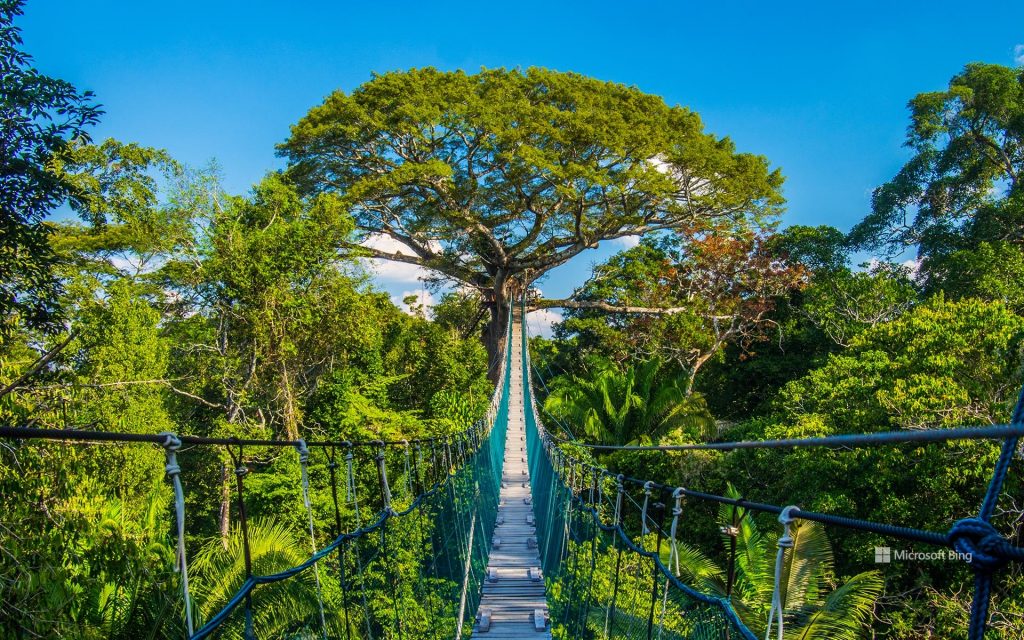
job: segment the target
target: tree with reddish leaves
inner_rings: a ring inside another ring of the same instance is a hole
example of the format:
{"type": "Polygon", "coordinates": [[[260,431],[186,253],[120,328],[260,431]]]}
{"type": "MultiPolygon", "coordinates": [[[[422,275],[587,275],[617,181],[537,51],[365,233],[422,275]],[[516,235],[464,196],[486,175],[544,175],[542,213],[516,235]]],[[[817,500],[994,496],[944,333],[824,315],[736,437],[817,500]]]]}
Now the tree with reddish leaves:
{"type": "Polygon", "coordinates": [[[694,381],[701,368],[731,343],[747,349],[770,336],[774,322],[771,315],[778,297],[803,286],[808,272],[801,264],[791,264],[772,250],[772,235],[770,231],[730,233],[717,230],[647,239],[596,268],[593,277],[569,300],[538,300],[535,307],[559,306],[570,310],[562,331],[579,334],[586,342],[622,361],[640,354],[673,362],[687,376],[686,393],[692,393],[694,381]]]}

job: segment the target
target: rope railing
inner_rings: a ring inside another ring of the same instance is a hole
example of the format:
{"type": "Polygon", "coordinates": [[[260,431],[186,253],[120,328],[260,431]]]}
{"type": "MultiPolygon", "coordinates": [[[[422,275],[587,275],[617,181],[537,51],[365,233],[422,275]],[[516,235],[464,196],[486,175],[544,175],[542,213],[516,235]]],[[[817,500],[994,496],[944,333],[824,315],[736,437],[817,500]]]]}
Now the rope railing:
{"type": "MultiPolygon", "coordinates": [[[[994,574],[1010,562],[1024,562],[1024,547],[1015,546],[991,524],[991,519],[1024,430],[1024,388],[1020,393],[1009,424],[976,427],[853,434],[803,438],[666,445],[600,445],[560,437],[544,430],[535,407],[532,389],[528,389],[532,411],[527,423],[534,422],[537,457],[555,468],[565,468],[575,475],[594,475],[594,485],[600,488],[602,480],[613,478],[620,494],[624,485],[632,485],[647,492],[654,491],[664,497],[670,494],[733,507],[748,512],[776,514],[785,531],[793,520],[806,520],[897,539],[951,548],[974,571],[975,587],[968,630],[968,640],[984,640],[994,574]],[[781,506],[666,485],[649,480],[618,475],[573,455],[558,445],[570,445],[594,451],[731,451],[745,449],[789,449],[814,447],[835,449],[946,442],[960,440],[1003,440],[978,516],[958,520],[948,531],[940,532],[838,515],[803,510],[796,506],[781,506]]],[[[594,519],[601,530],[617,530],[622,544],[636,553],[644,552],[642,548],[631,541],[623,528],[600,522],[600,509],[589,505],[560,471],[555,470],[553,481],[571,503],[594,519]]],[[[771,628],[774,620],[781,639],[784,602],[773,602],[771,628]]],[[[786,547],[787,538],[784,534],[779,540],[781,557],[786,547]]],[[[648,521],[646,514],[641,514],[641,530],[646,530],[648,521]]],[[[680,584],[675,586],[684,592],[693,590],[680,584]]],[[[692,598],[701,599],[700,593],[688,593],[692,598]]],[[[672,574],[663,566],[657,566],[664,574],[672,574]]],[[[657,529],[659,544],[664,531],[657,529]]],[[[524,356],[529,356],[524,340],[524,356]]],[[[733,573],[730,567],[730,592],[733,573]]]]}
{"type": "MultiPolygon", "coordinates": [[[[307,447],[328,448],[344,448],[357,447],[370,448],[382,445],[393,447],[404,446],[408,444],[420,444],[441,443],[454,436],[439,436],[391,441],[372,440],[362,441],[337,441],[248,439],[231,437],[222,438],[187,435],[175,435],[182,445],[233,446],[296,448],[302,443],[307,447]]],[[[24,427],[0,426],[0,438],[10,439],[50,440],[80,442],[151,443],[163,446],[166,437],[164,433],[154,434],[96,431],[84,429],[56,429],[24,427]]],[[[470,427],[462,435],[468,434],[474,427],[470,427]]]]}
{"type": "MultiPolygon", "coordinates": [[[[983,640],[994,575],[1009,562],[1024,562],[1024,552],[990,524],[1024,429],[1024,389],[1008,425],[678,445],[609,446],[564,439],[544,429],[531,383],[525,385],[527,457],[543,572],[550,582],[551,620],[569,637],[601,637],[753,640],[755,636],[731,602],[734,573],[731,560],[726,595],[704,593],[681,581],[677,540],[683,498],[732,507],[733,522],[751,512],[777,515],[786,533],[795,519],[954,549],[974,572],[975,589],[968,631],[969,640],[983,640]],[[838,449],[982,439],[1003,441],[979,514],[958,521],[945,533],[747,500],[615,474],[573,453],[573,446],[596,451],[722,451],[816,447],[838,449]],[[638,520],[640,534],[631,536],[626,523],[638,520]]],[[[510,329],[499,362],[499,379],[484,416],[459,434],[394,441],[318,441],[245,439],[0,426],[0,438],[95,443],[151,443],[165,448],[165,473],[172,482],[177,546],[174,556],[182,592],[182,619],[185,638],[209,638],[231,623],[248,640],[266,623],[260,588],[298,577],[312,568],[308,612],[296,612],[290,631],[326,638],[459,638],[477,608],[496,518],[504,455],[512,348],[522,349],[522,377],[532,381],[524,307],[522,344],[512,345],[510,329]],[[244,557],[244,580],[203,622],[186,558],[186,505],[180,459],[183,445],[225,447],[233,465],[235,506],[244,557]],[[308,525],[310,556],[292,567],[267,572],[251,554],[249,518],[244,491],[250,469],[244,454],[246,448],[293,448],[298,453],[303,522],[308,525]],[[329,542],[320,548],[311,492],[311,468],[324,464],[332,507],[329,542]],[[324,602],[340,591],[340,603],[324,602]],[[367,487],[380,494],[366,496],[367,487]]],[[[776,589],[767,630],[783,637],[787,611],[776,589]]],[[[777,563],[787,554],[787,535],[780,536],[777,563]]]]}
{"type": "Polygon", "coordinates": [[[931,443],[964,440],[997,440],[1024,436],[1024,424],[1012,424],[971,427],[854,434],[842,434],[829,436],[801,438],[684,444],[676,445],[604,445],[563,438],[553,435],[549,436],[557,442],[568,442],[596,451],[720,451],[727,452],[743,449],[785,449],[814,447],[829,448],[854,448],[893,444],[918,443],[931,443]]]}

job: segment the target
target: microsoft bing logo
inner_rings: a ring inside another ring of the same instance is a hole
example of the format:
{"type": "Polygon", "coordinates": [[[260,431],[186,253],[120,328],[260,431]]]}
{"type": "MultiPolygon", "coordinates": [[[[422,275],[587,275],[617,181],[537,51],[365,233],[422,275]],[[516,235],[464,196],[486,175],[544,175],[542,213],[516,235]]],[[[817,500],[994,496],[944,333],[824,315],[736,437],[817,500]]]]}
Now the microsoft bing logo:
{"type": "Polygon", "coordinates": [[[944,549],[929,551],[918,551],[906,549],[892,549],[886,546],[874,547],[874,563],[879,564],[889,564],[895,561],[962,561],[970,563],[972,559],[972,555],[944,549]]]}

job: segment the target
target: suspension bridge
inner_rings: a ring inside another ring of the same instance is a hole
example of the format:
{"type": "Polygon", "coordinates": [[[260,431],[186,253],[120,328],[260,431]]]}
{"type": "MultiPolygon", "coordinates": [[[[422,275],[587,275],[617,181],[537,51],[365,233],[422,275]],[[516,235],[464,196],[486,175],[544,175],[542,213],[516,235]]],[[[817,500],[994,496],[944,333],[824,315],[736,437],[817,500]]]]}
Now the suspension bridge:
{"type": "Polygon", "coordinates": [[[459,639],[471,636],[504,638],[634,638],[683,640],[756,639],[729,596],[702,592],[680,577],[678,537],[685,524],[683,502],[704,502],[778,516],[780,531],[773,598],[765,637],[783,639],[790,612],[780,582],[783,562],[792,546],[791,527],[798,519],[876,534],[881,539],[910,541],[957,551],[974,574],[974,595],[967,637],[984,640],[993,583],[1009,563],[1024,562],[1024,551],[990,524],[1024,429],[1024,393],[1007,425],[959,429],[863,434],[789,440],[729,442],[632,449],[716,450],[810,447],[847,448],[976,439],[1002,441],[1000,453],[978,513],[956,522],[947,532],[930,531],[724,496],[614,474],[589,462],[583,450],[604,448],[566,440],[544,428],[535,405],[522,304],[512,314],[496,387],[486,415],[457,435],[408,441],[333,442],[221,439],[190,436],[0,427],[0,438],[82,442],[151,443],[165,450],[165,470],[174,490],[182,636],[192,640],[217,637],[358,639],[401,638],[459,639]],[[225,447],[234,465],[234,498],[243,545],[245,578],[225,601],[200,607],[191,593],[186,536],[189,525],[188,481],[178,460],[184,445],[225,447]],[[302,506],[308,519],[310,556],[298,565],[268,569],[250,550],[245,481],[252,472],[245,451],[292,448],[299,461],[302,506]],[[284,624],[262,614],[275,597],[273,585],[290,580],[307,580],[313,589],[308,608],[292,611],[284,624]],[[325,492],[331,505],[330,532],[314,525],[313,491],[325,492]]]}

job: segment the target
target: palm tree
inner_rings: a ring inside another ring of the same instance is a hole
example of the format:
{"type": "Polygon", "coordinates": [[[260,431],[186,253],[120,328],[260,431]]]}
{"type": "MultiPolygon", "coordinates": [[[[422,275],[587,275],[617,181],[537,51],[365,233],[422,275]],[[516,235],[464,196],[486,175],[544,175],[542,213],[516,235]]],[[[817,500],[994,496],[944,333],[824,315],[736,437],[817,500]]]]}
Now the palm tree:
{"type": "Polygon", "coordinates": [[[618,445],[651,443],[673,431],[680,431],[688,437],[704,438],[714,433],[715,425],[702,396],[695,394],[687,395],[684,382],[677,378],[663,379],[659,377],[663,362],[654,358],[622,369],[607,361],[598,361],[591,375],[584,377],[570,376],[557,378],[543,406],[547,412],[579,428],[591,439],[603,444],[618,445]]]}
{"type": "MultiPolygon", "coordinates": [[[[785,636],[787,640],[856,640],[864,637],[869,628],[870,614],[884,587],[882,576],[876,571],[861,572],[836,588],[832,579],[834,567],[832,547],[821,525],[816,522],[797,520],[790,527],[795,546],[785,552],[780,582],[780,596],[785,612],[785,636]]],[[[774,590],[774,573],[779,533],[762,533],[748,513],[737,520],[735,581],[731,595],[731,602],[744,624],[758,635],[764,635],[774,590]]],[[[681,576],[700,590],[725,597],[727,593],[727,573],[699,550],[685,545],[679,545],[681,576]]],[[[727,549],[731,543],[732,506],[721,505],[719,516],[727,549]]],[[[728,495],[738,498],[738,493],[730,486],[728,495]]]]}
{"type": "MultiPolygon", "coordinates": [[[[253,608],[254,628],[257,638],[321,638],[318,597],[311,569],[287,580],[258,586],[253,592],[253,608]]],[[[204,545],[191,563],[190,570],[193,574],[193,593],[197,602],[201,620],[206,620],[224,607],[242,585],[246,578],[243,541],[240,531],[236,530],[230,534],[225,548],[219,536],[204,545]]],[[[309,549],[299,541],[286,526],[272,519],[256,519],[248,523],[249,545],[254,575],[268,575],[297,565],[308,559],[309,549]]],[[[243,635],[242,614],[238,612],[232,615],[220,637],[241,639],[243,635]]],[[[328,617],[328,625],[332,626],[332,619],[328,617]]]]}

